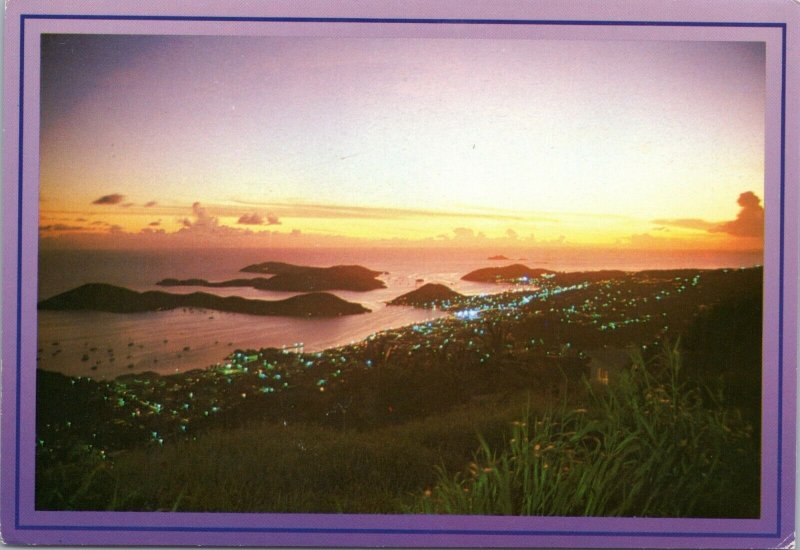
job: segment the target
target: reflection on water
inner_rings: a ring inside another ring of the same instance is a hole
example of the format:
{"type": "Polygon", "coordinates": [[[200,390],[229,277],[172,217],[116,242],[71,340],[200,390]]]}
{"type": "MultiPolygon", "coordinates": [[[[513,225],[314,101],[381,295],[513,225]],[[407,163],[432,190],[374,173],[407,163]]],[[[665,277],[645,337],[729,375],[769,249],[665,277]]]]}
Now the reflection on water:
{"type": "Polygon", "coordinates": [[[280,317],[260,317],[200,310],[179,310],[164,312],[128,314],[46,311],[39,312],[39,367],[68,374],[107,379],[130,372],[150,370],[165,374],[210,366],[221,361],[236,348],[283,347],[303,342],[305,351],[316,351],[361,340],[378,330],[384,330],[439,317],[445,313],[402,307],[382,307],[372,313],[328,319],[303,319],[280,317]]]}
{"type": "Polygon", "coordinates": [[[387,288],[366,292],[333,292],[343,299],[365,305],[372,313],[329,319],[303,319],[283,317],[261,317],[211,311],[191,310],[130,314],[95,312],[38,311],[38,366],[66,374],[110,378],[126,373],[153,370],[164,374],[209,366],[222,361],[233,349],[290,346],[302,342],[306,351],[315,351],[358,341],[375,332],[443,316],[441,312],[385,305],[388,301],[426,282],[443,283],[464,294],[495,293],[504,289],[496,285],[465,282],[459,278],[471,270],[491,265],[502,266],[518,261],[530,266],[569,271],[615,269],[747,267],[761,262],[760,253],[633,253],[629,251],[541,251],[515,254],[518,260],[499,262],[487,260],[487,251],[466,251],[369,249],[365,250],[201,250],[130,252],[108,251],[42,251],[39,263],[39,294],[40,300],[89,282],[105,282],[141,291],[202,292],[269,300],[282,299],[299,293],[262,291],[251,288],[158,287],[154,283],[164,278],[202,278],[213,281],[255,276],[238,271],[246,265],[270,260],[321,266],[356,264],[382,271],[387,288]]]}

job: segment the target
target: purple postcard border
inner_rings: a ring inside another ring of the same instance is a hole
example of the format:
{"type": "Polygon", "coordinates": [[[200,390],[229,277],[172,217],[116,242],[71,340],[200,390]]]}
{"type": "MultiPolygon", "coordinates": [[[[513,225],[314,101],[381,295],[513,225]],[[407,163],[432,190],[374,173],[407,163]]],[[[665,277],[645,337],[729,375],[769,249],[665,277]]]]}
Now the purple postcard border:
{"type": "Polygon", "coordinates": [[[691,17],[678,17],[654,3],[627,19],[623,3],[604,5],[576,3],[567,8],[562,4],[530,4],[520,15],[519,5],[476,2],[478,9],[467,10],[457,3],[444,2],[429,10],[405,3],[406,17],[386,5],[257,3],[169,3],[121,11],[120,4],[81,3],[79,8],[22,1],[7,8],[5,61],[3,246],[2,491],[2,536],[7,542],[56,544],[239,545],[327,547],[403,546],[494,547],[566,546],[657,547],[784,547],[794,541],[797,320],[797,182],[798,102],[787,103],[787,98],[797,98],[797,67],[788,61],[798,48],[798,15],[788,0],[767,2],[742,3],[741,13],[720,12],[732,4],[692,4],[691,17]],[[34,468],[22,451],[23,435],[34,431],[34,418],[22,406],[35,397],[23,391],[23,350],[31,314],[24,309],[35,302],[35,278],[28,278],[38,245],[33,223],[23,223],[37,218],[38,205],[29,200],[22,182],[30,182],[38,133],[22,100],[26,97],[26,22],[49,21],[138,22],[180,24],[185,22],[299,24],[387,26],[391,25],[468,26],[639,27],[669,29],[769,29],[780,33],[778,77],[780,106],[767,104],[767,134],[780,132],[773,156],[767,156],[767,197],[771,194],[781,205],[777,214],[768,205],[765,256],[765,300],[767,313],[777,309],[777,317],[765,316],[765,336],[776,348],[764,351],[765,368],[776,363],[777,373],[765,372],[763,416],[777,420],[775,444],[762,451],[762,477],[775,483],[762,485],[762,516],[759,520],[618,518],[529,518],[353,515],[34,512],[32,499],[20,487],[30,487],[34,468]],[[225,6],[231,11],[272,12],[275,16],[225,15],[225,6]],[[524,11],[542,13],[543,17],[524,17],[524,11]],[[388,15],[376,15],[375,8],[382,9],[388,15]]]}

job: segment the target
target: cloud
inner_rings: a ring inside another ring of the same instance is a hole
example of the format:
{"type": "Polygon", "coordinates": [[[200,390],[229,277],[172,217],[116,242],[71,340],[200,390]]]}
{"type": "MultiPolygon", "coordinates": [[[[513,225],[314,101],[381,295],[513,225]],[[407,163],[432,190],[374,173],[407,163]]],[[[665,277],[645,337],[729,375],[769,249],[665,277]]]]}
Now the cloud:
{"type": "Polygon", "coordinates": [[[210,215],[200,202],[194,202],[192,205],[192,211],[195,219],[193,221],[186,218],[182,221],[183,227],[203,230],[213,230],[219,227],[219,222],[217,218],[210,215]]]}
{"type": "Polygon", "coordinates": [[[689,219],[659,219],[651,221],[653,224],[657,224],[662,226],[667,225],[677,227],[707,231],[714,227],[715,223],[699,219],[687,218],[689,219]]]}
{"type": "Polygon", "coordinates": [[[52,225],[40,226],[39,229],[41,231],[82,231],[86,229],[84,226],[78,226],[62,224],[50,224],[52,225]]]}
{"type": "Polygon", "coordinates": [[[75,221],[78,222],[87,222],[88,220],[84,218],[76,218],[75,221]]]}
{"type": "Polygon", "coordinates": [[[260,225],[264,223],[264,218],[260,215],[256,213],[248,214],[243,215],[238,219],[237,223],[247,225],[260,225]]]}
{"type": "Polygon", "coordinates": [[[475,237],[474,231],[472,229],[463,227],[458,227],[452,230],[454,234],[456,239],[474,239],[475,237]]]}
{"type": "Polygon", "coordinates": [[[240,216],[237,223],[247,225],[262,225],[266,221],[266,225],[280,225],[281,222],[276,214],[272,213],[268,213],[265,219],[262,215],[255,213],[240,216]]]}
{"type": "Polygon", "coordinates": [[[151,227],[155,227],[160,226],[161,222],[161,220],[157,220],[159,221],[154,221],[149,223],[148,225],[151,227]]]}
{"type": "Polygon", "coordinates": [[[92,202],[92,204],[101,205],[115,205],[120,203],[124,200],[125,196],[120,194],[115,193],[108,195],[104,195],[92,202]]]}
{"type": "Polygon", "coordinates": [[[165,230],[160,228],[158,229],[152,229],[149,227],[140,230],[139,234],[142,235],[166,235],[166,231],[165,230]]]}
{"type": "Polygon", "coordinates": [[[108,222],[107,222],[100,220],[96,220],[91,222],[90,221],[90,225],[109,225],[108,222]]]}
{"type": "Polygon", "coordinates": [[[737,203],[741,208],[735,220],[720,222],[712,222],[700,219],[691,218],[683,219],[662,219],[652,220],[652,223],[657,225],[679,227],[715,233],[724,233],[738,237],[762,237],[764,229],[764,211],[759,197],[751,191],[740,193],[737,203]]]}
{"type": "MultiPolygon", "coordinates": [[[[254,201],[234,200],[239,204],[253,207],[270,208],[282,214],[297,217],[332,218],[369,219],[407,219],[420,217],[427,218],[459,218],[522,221],[528,222],[533,221],[559,223],[557,219],[550,217],[545,217],[534,214],[522,214],[500,210],[489,210],[485,209],[469,212],[457,212],[427,209],[394,208],[334,205],[330,204],[309,204],[267,203],[254,201]]],[[[233,215],[230,213],[223,213],[220,206],[220,215],[233,215]]]]}
{"type": "Polygon", "coordinates": [[[626,238],[620,239],[615,245],[642,251],[665,250],[675,251],[684,250],[736,249],[730,246],[736,244],[729,242],[722,244],[719,239],[715,239],[706,233],[705,236],[689,235],[673,236],[679,233],[666,233],[662,231],[656,234],[648,232],[637,234],[633,234],[626,238]]]}
{"type": "Polygon", "coordinates": [[[517,232],[510,228],[506,230],[506,236],[510,239],[515,240],[519,237],[518,236],[517,232]]]}
{"type": "Polygon", "coordinates": [[[761,199],[750,190],[739,195],[737,202],[741,208],[735,220],[720,223],[709,229],[710,232],[722,232],[739,237],[763,237],[764,231],[764,210],[761,204],[761,199]]]}
{"type": "Polygon", "coordinates": [[[128,202],[130,203],[125,203],[121,205],[122,207],[127,208],[128,208],[134,205],[134,203],[128,202]]]}
{"type": "MultiPolygon", "coordinates": [[[[193,218],[183,218],[180,222],[183,227],[176,232],[187,237],[206,239],[222,238],[226,239],[252,235],[253,233],[250,229],[238,228],[220,224],[219,220],[216,216],[212,216],[200,202],[193,202],[192,209],[193,218]]],[[[250,221],[255,221],[251,216],[247,216],[250,221]]]]}
{"type": "Polygon", "coordinates": [[[482,232],[475,233],[473,229],[464,227],[458,227],[453,229],[454,237],[454,241],[471,241],[482,240],[486,239],[486,235],[482,232]]]}
{"type": "Polygon", "coordinates": [[[157,205],[157,202],[153,200],[150,201],[144,204],[145,207],[151,207],[157,205]]]}

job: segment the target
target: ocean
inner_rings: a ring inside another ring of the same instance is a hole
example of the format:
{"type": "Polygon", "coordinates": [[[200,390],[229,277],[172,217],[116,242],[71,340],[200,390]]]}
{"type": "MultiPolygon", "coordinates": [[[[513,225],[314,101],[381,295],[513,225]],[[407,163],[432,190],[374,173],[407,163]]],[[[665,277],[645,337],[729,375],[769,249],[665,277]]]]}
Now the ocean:
{"type": "Polygon", "coordinates": [[[108,379],[131,372],[153,371],[167,374],[215,365],[236,349],[303,345],[303,351],[317,351],[359,341],[376,332],[446,316],[444,312],[385,305],[390,300],[426,282],[442,283],[464,294],[496,293],[508,288],[503,285],[464,282],[459,277],[477,268],[518,263],[561,271],[575,271],[605,269],[639,270],[646,269],[744,267],[761,264],[760,252],[682,252],[554,249],[522,250],[363,248],[357,249],[195,249],[144,251],[52,250],[40,251],[38,285],[40,301],[89,282],[102,282],[141,291],[204,292],[269,300],[282,299],[298,294],[242,288],[159,287],[154,283],[165,278],[201,278],[213,281],[256,276],[239,272],[244,266],[269,260],[316,266],[354,264],[385,272],[380,278],[388,288],[365,292],[331,291],[343,299],[363,304],[371,313],[328,319],[304,319],[284,317],[261,317],[213,311],[176,309],[172,311],[125,314],[98,312],[38,311],[38,367],[74,376],[108,379]],[[500,262],[487,257],[501,253],[511,258],[500,262]]]}

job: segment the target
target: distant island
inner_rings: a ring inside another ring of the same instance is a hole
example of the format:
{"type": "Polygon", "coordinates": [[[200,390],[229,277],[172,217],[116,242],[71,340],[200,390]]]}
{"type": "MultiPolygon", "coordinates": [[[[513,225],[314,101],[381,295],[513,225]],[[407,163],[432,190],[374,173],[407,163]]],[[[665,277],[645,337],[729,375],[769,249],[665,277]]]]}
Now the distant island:
{"type": "Polygon", "coordinates": [[[138,292],[113,285],[98,283],[90,283],[39,302],[38,310],[79,310],[130,313],[169,310],[179,308],[194,308],[263,316],[320,317],[333,317],[365,313],[371,311],[359,304],[348,302],[329,293],[311,293],[275,301],[254,300],[237,297],[222,297],[207,293],[173,294],[157,291],[138,292]]]}
{"type": "Polygon", "coordinates": [[[516,283],[521,280],[537,278],[546,275],[552,275],[557,272],[540,268],[531,268],[521,264],[513,264],[508,266],[484,268],[473,271],[463,276],[462,280],[478,282],[516,283]]]}
{"type": "Polygon", "coordinates": [[[463,295],[442,284],[428,283],[408,293],[402,295],[388,302],[388,305],[401,305],[419,307],[429,307],[446,303],[463,297],[463,295]]]}
{"type": "Polygon", "coordinates": [[[504,255],[495,255],[487,258],[489,260],[509,260],[511,259],[504,255]]]}
{"type": "Polygon", "coordinates": [[[174,279],[172,278],[162,279],[156,283],[159,286],[203,286],[213,288],[251,287],[260,290],[272,290],[268,285],[270,280],[265,277],[255,277],[251,279],[232,279],[228,281],[221,281],[215,282],[204,279],[174,279]]]}
{"type": "Polygon", "coordinates": [[[160,280],[156,284],[160,286],[170,287],[175,286],[197,286],[215,288],[248,287],[254,288],[260,290],[275,290],[270,285],[271,278],[257,277],[255,278],[246,278],[215,282],[209,281],[205,279],[195,278],[184,279],[168,278],[160,280]]]}
{"type": "Polygon", "coordinates": [[[362,266],[354,265],[339,265],[325,268],[319,267],[302,266],[280,262],[269,261],[244,267],[239,271],[249,273],[270,274],[275,275],[268,279],[256,279],[258,286],[250,285],[233,285],[231,281],[221,283],[207,284],[200,286],[252,286],[263,290],[286,291],[299,291],[346,290],[363,292],[377,289],[386,288],[384,282],[375,278],[383,272],[371,270],[362,266]]]}

